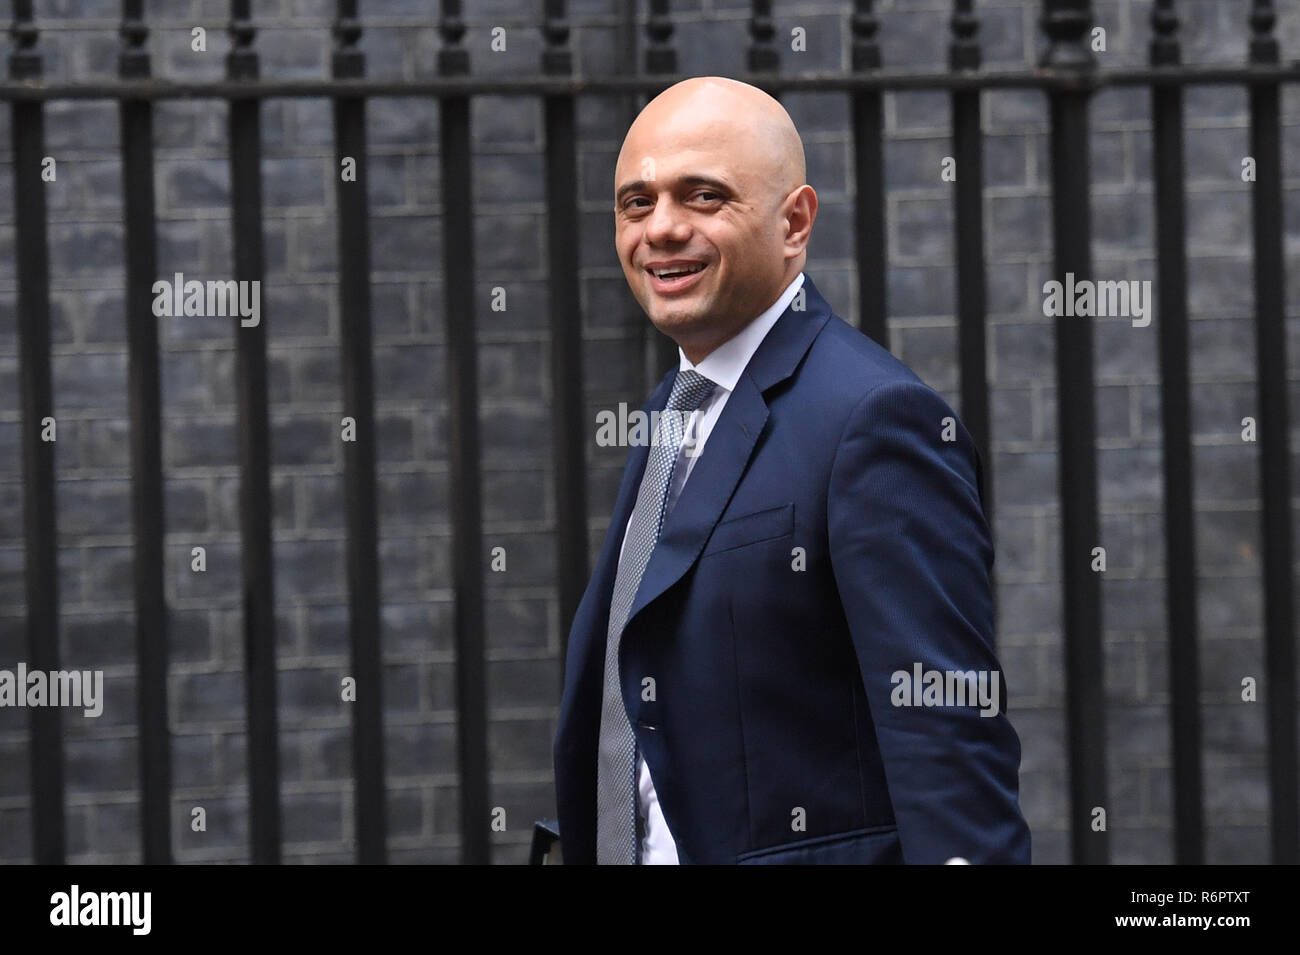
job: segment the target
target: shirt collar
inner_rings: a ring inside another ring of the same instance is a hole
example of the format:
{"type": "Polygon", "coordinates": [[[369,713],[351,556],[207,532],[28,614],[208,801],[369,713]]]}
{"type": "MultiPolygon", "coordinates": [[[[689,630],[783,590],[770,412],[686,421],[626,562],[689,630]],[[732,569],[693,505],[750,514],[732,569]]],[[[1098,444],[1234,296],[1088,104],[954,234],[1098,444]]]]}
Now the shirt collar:
{"type": "Polygon", "coordinates": [[[741,375],[766,335],[785,311],[803,284],[804,276],[802,270],[789,284],[774,303],[733,337],[711,352],[697,365],[691,363],[679,346],[680,370],[693,370],[715,382],[719,387],[729,392],[734,389],[741,375]]]}

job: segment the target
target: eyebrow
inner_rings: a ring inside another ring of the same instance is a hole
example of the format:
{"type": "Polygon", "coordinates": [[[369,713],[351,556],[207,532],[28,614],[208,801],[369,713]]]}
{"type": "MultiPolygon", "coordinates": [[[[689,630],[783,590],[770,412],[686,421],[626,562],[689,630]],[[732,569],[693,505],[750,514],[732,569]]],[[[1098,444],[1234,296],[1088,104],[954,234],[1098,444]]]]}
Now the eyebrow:
{"type": "MultiPolygon", "coordinates": [[[[685,186],[709,186],[724,194],[730,195],[733,189],[720,180],[708,176],[696,174],[698,175],[683,176],[678,181],[685,186]]],[[[634,180],[626,183],[619,187],[616,194],[616,205],[620,204],[627,194],[645,189],[648,185],[647,180],[634,180]]]]}

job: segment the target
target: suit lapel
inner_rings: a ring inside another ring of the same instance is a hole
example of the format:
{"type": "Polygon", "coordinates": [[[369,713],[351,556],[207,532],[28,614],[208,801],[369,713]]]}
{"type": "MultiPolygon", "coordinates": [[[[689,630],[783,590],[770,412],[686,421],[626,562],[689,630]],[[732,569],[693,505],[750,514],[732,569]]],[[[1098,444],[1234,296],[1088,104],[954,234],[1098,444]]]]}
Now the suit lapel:
{"type": "MultiPolygon", "coordinates": [[[[649,443],[630,446],[628,461],[615,505],[610,527],[611,532],[607,538],[607,549],[611,552],[606,556],[605,569],[609,572],[611,592],[625,529],[636,501],[649,454],[649,443]]],[[[667,374],[642,408],[649,419],[652,411],[661,411],[666,405],[676,374],[674,370],[667,374]]]]}
{"type": "MultiPolygon", "coordinates": [[[[608,625],[608,618],[619,554],[627,522],[634,506],[649,452],[649,445],[632,445],[629,450],[628,458],[605,539],[593,570],[593,576],[573,624],[566,652],[569,658],[586,661],[589,650],[598,645],[603,655],[608,625]]],[[[668,373],[641,409],[648,415],[651,410],[661,410],[666,405],[676,370],[668,373]]]]}
{"type": "MultiPolygon", "coordinates": [[[[745,470],[770,413],[762,392],[791,376],[832,312],[805,272],[803,312],[788,307],[764,339],[731,393],[679,498],[664,525],[627,618],[629,625],[636,614],[680,579],[698,557],[731,498],[745,470]]],[[[661,410],[667,399],[666,395],[655,406],[661,410]]],[[[625,523],[631,506],[621,515],[625,523]]]]}

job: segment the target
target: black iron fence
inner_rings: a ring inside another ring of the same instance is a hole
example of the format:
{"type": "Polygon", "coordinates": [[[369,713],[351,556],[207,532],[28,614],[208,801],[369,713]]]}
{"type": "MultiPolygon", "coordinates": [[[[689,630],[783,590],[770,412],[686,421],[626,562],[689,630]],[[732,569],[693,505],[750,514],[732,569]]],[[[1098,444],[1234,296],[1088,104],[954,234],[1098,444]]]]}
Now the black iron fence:
{"type": "MultiPolygon", "coordinates": [[[[264,277],[259,115],[264,100],[321,96],[332,100],[337,161],[355,161],[356,176],[337,181],[340,335],[346,413],[354,419],[356,440],[345,445],[357,860],[383,862],[385,838],[370,287],[366,101],[376,97],[437,98],[440,110],[462,857],[467,863],[489,859],[487,725],[473,244],[457,238],[472,234],[470,98],[484,94],[541,97],[545,124],[558,600],[566,626],[573,617],[588,575],[574,115],[577,98],[589,94],[652,94],[679,80],[668,0],[650,0],[644,70],[625,76],[575,76],[564,0],[546,0],[540,74],[514,79],[471,76],[459,0],[444,0],[437,78],[417,81],[366,79],[356,0],[338,0],[331,78],[318,80],[261,79],[249,0],[232,0],[226,79],[176,83],[152,78],[142,0],[123,0],[119,78],[115,82],[47,83],[30,0],[15,0],[9,78],[0,85],[12,113],[25,519],[27,638],[30,667],[59,669],[54,444],[41,439],[41,422],[52,412],[46,198],[41,179],[45,103],[79,98],[119,102],[126,240],[134,568],[144,862],[170,862],[168,733],[158,326],[151,305],[158,276],[152,117],[159,99],[205,98],[226,102],[229,122],[234,280],[258,283],[264,277]]],[[[1283,65],[1271,0],[1252,0],[1248,63],[1213,68],[1182,64],[1174,0],[1155,0],[1147,68],[1099,70],[1089,44],[1093,22],[1089,0],[1043,0],[1046,52],[1037,68],[1008,72],[982,70],[978,20],[971,0],[954,0],[948,71],[900,71],[884,66],[872,0],[852,4],[852,70],[843,73],[780,75],[770,2],[754,0],[748,75],[738,77],[773,92],[842,92],[852,104],[857,266],[863,331],[887,346],[883,94],[898,90],[947,90],[952,102],[960,410],[986,461],[991,461],[986,350],[981,91],[1015,87],[1041,90],[1049,101],[1054,275],[1090,276],[1089,98],[1102,87],[1149,87],[1153,122],[1172,745],[1177,862],[1204,860],[1204,813],[1199,718],[1183,154],[1183,90],[1196,84],[1233,84],[1249,90],[1268,731],[1273,861],[1297,862],[1296,673],[1292,605],[1292,538],[1284,332],[1283,183],[1279,99],[1283,84],[1300,81],[1298,64],[1283,65]]],[[[1106,803],[1105,707],[1099,582],[1088,563],[1099,534],[1091,322],[1087,317],[1058,316],[1055,322],[1071,856],[1088,864],[1108,861],[1106,833],[1091,831],[1090,808],[1106,803]]],[[[277,862],[281,856],[265,325],[236,326],[245,670],[247,677],[251,842],[254,862],[277,862]]],[[[35,861],[60,863],[65,856],[63,753],[58,708],[30,710],[35,861]]],[[[995,474],[986,471],[986,507],[991,515],[995,474]]]]}

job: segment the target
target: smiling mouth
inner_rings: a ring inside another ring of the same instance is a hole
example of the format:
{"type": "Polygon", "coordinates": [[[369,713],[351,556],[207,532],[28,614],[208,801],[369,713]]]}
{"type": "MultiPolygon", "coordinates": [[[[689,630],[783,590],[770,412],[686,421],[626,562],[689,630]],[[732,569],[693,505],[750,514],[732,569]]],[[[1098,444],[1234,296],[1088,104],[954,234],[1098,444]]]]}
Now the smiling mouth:
{"type": "Polygon", "coordinates": [[[671,269],[655,270],[647,270],[653,275],[661,280],[668,280],[675,279],[702,271],[707,264],[701,263],[696,265],[688,267],[679,267],[671,269]]]}
{"type": "Polygon", "coordinates": [[[668,295],[688,290],[700,281],[700,276],[708,267],[707,262],[691,266],[657,270],[645,269],[646,273],[650,276],[652,288],[659,294],[668,295]]]}

